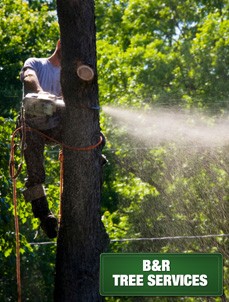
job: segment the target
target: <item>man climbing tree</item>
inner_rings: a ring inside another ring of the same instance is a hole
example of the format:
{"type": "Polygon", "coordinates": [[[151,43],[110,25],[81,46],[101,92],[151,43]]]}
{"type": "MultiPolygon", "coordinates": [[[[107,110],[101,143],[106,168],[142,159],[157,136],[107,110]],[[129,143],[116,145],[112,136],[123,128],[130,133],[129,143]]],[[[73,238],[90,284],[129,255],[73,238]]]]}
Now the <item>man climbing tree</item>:
{"type": "Polygon", "coordinates": [[[62,91],[66,107],[66,119],[64,125],[64,144],[72,148],[64,148],[64,186],[62,200],[62,216],[58,240],[56,268],[55,301],[77,301],[90,302],[102,301],[99,292],[99,256],[106,248],[108,240],[105,230],[101,221],[100,206],[101,172],[102,161],[101,152],[101,142],[99,120],[98,90],[96,64],[96,49],[94,15],[94,0],[57,0],[57,8],[60,28],[62,49],[61,76],[62,91]],[[89,147],[84,149],[77,148],[89,147]]]}
{"type": "Polygon", "coordinates": [[[20,125],[25,124],[40,131],[39,132],[31,131],[27,131],[27,133],[22,133],[21,136],[24,137],[26,146],[23,150],[27,168],[27,173],[26,190],[23,192],[25,199],[31,203],[34,216],[40,219],[41,227],[50,239],[57,237],[57,220],[49,209],[47,198],[43,185],[45,183],[44,148],[45,144],[52,142],[43,135],[61,141],[61,121],[64,109],[57,108],[55,98],[61,96],[60,77],[61,47],[60,41],[58,41],[54,52],[49,58],[31,58],[27,59],[22,69],[20,76],[23,86],[23,92],[25,96],[23,102],[24,113],[20,117],[19,121],[20,125]],[[48,101],[48,97],[52,97],[53,102],[48,101]],[[55,110],[50,109],[52,105],[55,106],[55,110]]]}

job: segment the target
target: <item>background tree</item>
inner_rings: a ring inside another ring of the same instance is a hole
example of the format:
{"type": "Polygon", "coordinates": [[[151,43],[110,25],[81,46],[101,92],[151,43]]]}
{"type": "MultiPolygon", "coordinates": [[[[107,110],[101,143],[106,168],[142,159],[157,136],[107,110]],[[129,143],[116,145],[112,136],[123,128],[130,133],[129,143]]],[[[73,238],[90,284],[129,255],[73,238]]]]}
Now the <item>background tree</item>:
{"type": "MultiPolygon", "coordinates": [[[[228,34],[226,25],[228,17],[228,5],[226,1],[215,2],[197,1],[184,1],[179,5],[173,1],[147,1],[143,3],[137,0],[116,2],[105,6],[107,14],[103,24],[98,19],[98,46],[99,52],[98,61],[102,102],[112,103],[117,100],[123,103],[153,104],[158,103],[177,104],[187,106],[197,106],[214,107],[216,99],[223,107],[227,106],[227,99],[228,95],[227,84],[222,87],[221,80],[226,83],[228,79],[224,69],[227,65],[228,51],[227,40],[228,34]],[[123,15],[116,18],[117,24],[116,31],[114,31],[114,17],[118,12],[123,15]],[[99,29],[108,28],[106,35],[102,36],[99,29]],[[214,61],[215,52],[223,59],[220,61],[214,61]],[[105,25],[110,20],[111,27],[105,25]],[[202,38],[205,47],[201,42],[202,38]]],[[[99,3],[97,7],[99,17],[103,12],[99,3]]]]}

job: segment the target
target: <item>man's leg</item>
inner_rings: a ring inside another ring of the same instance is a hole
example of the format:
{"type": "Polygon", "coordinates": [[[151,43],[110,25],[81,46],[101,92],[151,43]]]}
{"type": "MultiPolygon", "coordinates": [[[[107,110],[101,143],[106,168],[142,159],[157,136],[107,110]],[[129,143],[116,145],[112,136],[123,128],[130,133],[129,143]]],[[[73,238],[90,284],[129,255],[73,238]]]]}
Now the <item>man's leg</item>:
{"type": "Polygon", "coordinates": [[[49,209],[45,191],[42,184],[44,183],[45,179],[44,156],[44,140],[41,135],[31,131],[26,131],[26,148],[24,151],[24,155],[26,163],[28,179],[27,178],[26,185],[27,188],[24,192],[24,196],[27,201],[31,202],[32,206],[32,210],[35,217],[40,219],[42,228],[49,238],[53,238],[57,236],[57,220],[54,216],[49,209]]]}

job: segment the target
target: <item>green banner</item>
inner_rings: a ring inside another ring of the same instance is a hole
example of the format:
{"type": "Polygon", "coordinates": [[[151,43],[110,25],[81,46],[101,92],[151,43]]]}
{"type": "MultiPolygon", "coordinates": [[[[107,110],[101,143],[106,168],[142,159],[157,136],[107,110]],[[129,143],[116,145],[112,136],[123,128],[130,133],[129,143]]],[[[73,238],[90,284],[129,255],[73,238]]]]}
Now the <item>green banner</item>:
{"type": "Polygon", "coordinates": [[[100,294],[104,296],[221,296],[223,293],[223,260],[221,254],[163,254],[141,253],[128,253],[120,254],[107,253],[101,254],[100,269],[100,294]]]}

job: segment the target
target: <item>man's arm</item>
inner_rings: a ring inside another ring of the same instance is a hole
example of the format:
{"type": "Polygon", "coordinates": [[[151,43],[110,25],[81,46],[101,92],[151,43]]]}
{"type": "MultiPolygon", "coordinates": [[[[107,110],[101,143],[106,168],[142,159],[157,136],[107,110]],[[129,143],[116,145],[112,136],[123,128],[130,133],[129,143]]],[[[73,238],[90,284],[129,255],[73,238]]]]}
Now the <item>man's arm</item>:
{"type": "Polygon", "coordinates": [[[30,68],[25,68],[27,69],[24,69],[21,75],[21,79],[24,84],[24,92],[25,94],[30,93],[38,93],[44,90],[41,87],[35,71],[34,70],[30,68]]]}

